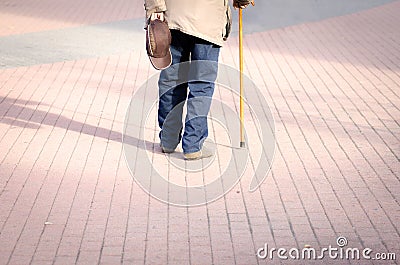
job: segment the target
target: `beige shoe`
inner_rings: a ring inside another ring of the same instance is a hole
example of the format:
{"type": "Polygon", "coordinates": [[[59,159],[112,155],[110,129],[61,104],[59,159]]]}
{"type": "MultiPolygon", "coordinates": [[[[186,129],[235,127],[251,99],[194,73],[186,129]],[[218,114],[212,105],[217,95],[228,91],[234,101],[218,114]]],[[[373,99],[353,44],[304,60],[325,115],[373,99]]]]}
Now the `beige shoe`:
{"type": "Polygon", "coordinates": [[[209,149],[208,148],[203,146],[201,150],[196,152],[190,153],[188,153],[184,154],[185,161],[186,160],[196,160],[204,158],[206,158],[210,157],[214,155],[213,151],[209,149]]]}

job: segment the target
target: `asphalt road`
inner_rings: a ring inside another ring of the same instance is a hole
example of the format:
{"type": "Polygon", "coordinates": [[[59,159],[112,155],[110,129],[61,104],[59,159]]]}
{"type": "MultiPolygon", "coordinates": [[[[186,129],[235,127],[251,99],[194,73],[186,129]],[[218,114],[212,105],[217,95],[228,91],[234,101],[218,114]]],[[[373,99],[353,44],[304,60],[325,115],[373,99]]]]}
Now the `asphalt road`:
{"type": "MultiPolygon", "coordinates": [[[[134,49],[144,49],[143,36],[143,19],[135,19],[101,24],[56,30],[0,37],[0,68],[9,68],[85,58],[106,56],[112,54],[130,52],[134,49]]],[[[394,1],[392,0],[301,0],[258,0],[255,7],[250,7],[244,11],[244,29],[245,33],[259,32],[311,21],[316,21],[331,17],[352,13],[394,1]]],[[[235,23],[237,20],[237,12],[233,12],[235,23]]],[[[237,34],[236,26],[231,35],[237,34]]]]}

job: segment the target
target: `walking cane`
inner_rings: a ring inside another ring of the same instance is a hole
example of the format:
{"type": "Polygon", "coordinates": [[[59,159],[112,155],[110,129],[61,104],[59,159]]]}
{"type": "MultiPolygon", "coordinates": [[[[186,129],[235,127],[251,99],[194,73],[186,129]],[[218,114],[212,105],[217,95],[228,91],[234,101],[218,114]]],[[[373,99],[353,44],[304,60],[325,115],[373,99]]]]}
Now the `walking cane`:
{"type": "MultiPolygon", "coordinates": [[[[239,50],[240,70],[240,123],[241,121],[240,130],[240,147],[246,147],[244,133],[244,99],[243,92],[244,94],[243,85],[243,55],[243,29],[242,12],[242,8],[239,8],[239,50]]],[[[254,0],[250,3],[254,6],[254,0]]]]}

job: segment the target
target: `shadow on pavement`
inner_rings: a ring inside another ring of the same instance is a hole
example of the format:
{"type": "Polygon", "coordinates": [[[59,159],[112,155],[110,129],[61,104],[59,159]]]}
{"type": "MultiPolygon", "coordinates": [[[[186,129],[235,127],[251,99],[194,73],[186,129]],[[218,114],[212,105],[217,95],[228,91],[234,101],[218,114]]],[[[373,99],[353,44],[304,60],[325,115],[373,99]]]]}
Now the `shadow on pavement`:
{"type": "MultiPolygon", "coordinates": [[[[116,142],[122,142],[123,134],[120,132],[105,128],[95,126],[85,123],[79,122],[61,115],[48,112],[29,107],[27,106],[33,106],[41,104],[41,103],[33,101],[28,101],[10,98],[0,97],[0,110],[5,110],[6,113],[1,116],[0,123],[7,124],[14,126],[32,129],[39,129],[42,125],[46,125],[80,133],[97,137],[116,142]]],[[[124,142],[150,151],[151,152],[157,152],[157,150],[152,150],[145,147],[150,147],[157,144],[147,141],[124,135],[124,142]]]]}

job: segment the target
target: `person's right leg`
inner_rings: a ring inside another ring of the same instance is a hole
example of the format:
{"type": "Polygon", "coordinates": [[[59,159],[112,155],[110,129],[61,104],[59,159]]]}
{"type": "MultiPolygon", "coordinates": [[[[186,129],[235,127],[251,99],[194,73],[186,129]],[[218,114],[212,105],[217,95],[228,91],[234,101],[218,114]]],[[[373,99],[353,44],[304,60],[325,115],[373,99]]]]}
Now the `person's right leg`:
{"type": "Polygon", "coordinates": [[[194,45],[191,54],[191,62],[188,85],[190,90],[187,102],[187,115],[185,121],[185,130],[182,141],[183,150],[186,159],[196,159],[208,156],[202,153],[203,144],[208,135],[207,115],[208,115],[210,108],[215,85],[214,83],[217,77],[218,69],[218,60],[220,49],[220,47],[204,40],[194,37],[194,45]]]}

